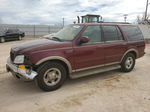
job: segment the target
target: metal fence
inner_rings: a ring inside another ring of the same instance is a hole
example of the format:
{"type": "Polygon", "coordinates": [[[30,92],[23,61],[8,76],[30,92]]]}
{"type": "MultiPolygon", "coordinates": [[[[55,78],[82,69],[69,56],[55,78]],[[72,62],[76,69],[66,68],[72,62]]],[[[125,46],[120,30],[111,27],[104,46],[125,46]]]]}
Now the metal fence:
{"type": "MultiPolygon", "coordinates": [[[[0,31],[5,29],[8,28],[16,28],[20,29],[20,30],[25,32],[26,36],[35,36],[33,37],[37,36],[41,36],[46,35],[51,33],[55,33],[59,31],[61,28],[62,30],[62,26],[60,25],[24,25],[8,24],[0,24],[0,31]]],[[[140,28],[143,34],[145,39],[150,39],[150,25],[139,25],[140,28]]]]}
{"type": "Polygon", "coordinates": [[[9,24],[0,24],[0,31],[1,31],[8,28],[17,28],[24,32],[25,32],[26,36],[35,36],[33,37],[37,36],[41,36],[46,35],[51,33],[55,33],[59,31],[61,28],[62,30],[62,26],[60,25],[23,25],[9,24]]]}
{"type": "Polygon", "coordinates": [[[141,30],[145,39],[150,39],[150,25],[139,25],[139,27],[141,30]]]}

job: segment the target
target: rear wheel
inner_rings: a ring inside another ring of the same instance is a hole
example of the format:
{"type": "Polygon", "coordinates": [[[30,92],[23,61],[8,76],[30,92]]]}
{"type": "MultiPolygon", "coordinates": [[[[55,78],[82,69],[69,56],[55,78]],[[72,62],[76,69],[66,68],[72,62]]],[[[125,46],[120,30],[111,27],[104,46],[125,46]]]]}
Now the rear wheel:
{"type": "Polygon", "coordinates": [[[64,66],[57,62],[47,62],[45,63],[39,67],[37,71],[38,71],[38,75],[36,79],[37,83],[37,84],[42,90],[47,91],[52,91],[57,89],[61,87],[61,86],[64,82],[66,78],[66,74],[67,74],[66,70],[64,66]]]}
{"type": "Polygon", "coordinates": [[[121,70],[124,72],[128,72],[132,71],[133,67],[134,69],[135,63],[135,57],[132,53],[128,53],[123,59],[121,65],[121,70]]]}
{"type": "Polygon", "coordinates": [[[5,38],[3,37],[1,37],[0,40],[1,43],[4,43],[5,42],[5,38]]]}

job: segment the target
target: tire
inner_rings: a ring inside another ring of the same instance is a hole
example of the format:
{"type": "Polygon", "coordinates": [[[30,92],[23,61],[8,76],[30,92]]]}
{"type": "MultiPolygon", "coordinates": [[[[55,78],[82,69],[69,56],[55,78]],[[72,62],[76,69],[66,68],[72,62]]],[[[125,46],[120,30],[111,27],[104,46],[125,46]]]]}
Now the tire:
{"type": "Polygon", "coordinates": [[[133,53],[128,53],[123,59],[121,63],[121,70],[124,72],[128,72],[132,71],[135,65],[135,55],[131,54],[133,53]]]}
{"type": "Polygon", "coordinates": [[[20,36],[18,36],[18,40],[22,40],[22,37],[20,36]]]}
{"type": "Polygon", "coordinates": [[[1,37],[0,40],[1,43],[4,43],[5,42],[5,38],[3,37],[1,37]]]}
{"type": "Polygon", "coordinates": [[[37,73],[38,71],[38,76],[36,78],[36,82],[40,89],[44,90],[45,91],[52,91],[57,89],[61,87],[65,80],[66,80],[67,72],[64,66],[61,64],[57,62],[51,61],[52,62],[47,62],[43,64],[38,68],[37,73]]]}

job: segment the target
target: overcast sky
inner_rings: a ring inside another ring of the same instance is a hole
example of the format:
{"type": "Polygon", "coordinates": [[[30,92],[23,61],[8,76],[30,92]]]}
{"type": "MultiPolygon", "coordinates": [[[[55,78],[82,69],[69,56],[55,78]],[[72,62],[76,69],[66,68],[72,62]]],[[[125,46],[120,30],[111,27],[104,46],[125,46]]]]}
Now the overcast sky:
{"type": "MultiPolygon", "coordinates": [[[[77,20],[76,16],[79,15],[79,16],[87,14],[99,14],[103,16],[105,22],[106,21],[122,21],[124,20],[123,16],[124,14],[128,14],[127,22],[134,22],[136,19],[137,15],[141,15],[143,14],[145,10],[146,0],[0,0],[0,23],[13,24],[61,24],[62,22],[62,18],[65,18],[65,24],[69,24],[72,23],[77,20]]],[[[150,8],[149,6],[148,13],[150,13],[150,8]]]]}

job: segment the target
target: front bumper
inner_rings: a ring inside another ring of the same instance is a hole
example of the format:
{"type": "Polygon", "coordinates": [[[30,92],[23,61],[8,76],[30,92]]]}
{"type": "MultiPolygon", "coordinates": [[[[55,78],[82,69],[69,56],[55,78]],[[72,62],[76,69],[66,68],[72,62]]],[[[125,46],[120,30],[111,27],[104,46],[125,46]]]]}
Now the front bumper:
{"type": "Polygon", "coordinates": [[[27,69],[22,69],[18,68],[18,65],[13,64],[10,58],[10,56],[7,60],[6,68],[9,73],[9,70],[12,74],[14,76],[19,79],[27,81],[29,80],[33,80],[37,75],[37,72],[36,72],[32,70],[31,69],[30,73],[26,72],[29,70],[27,69]]]}

